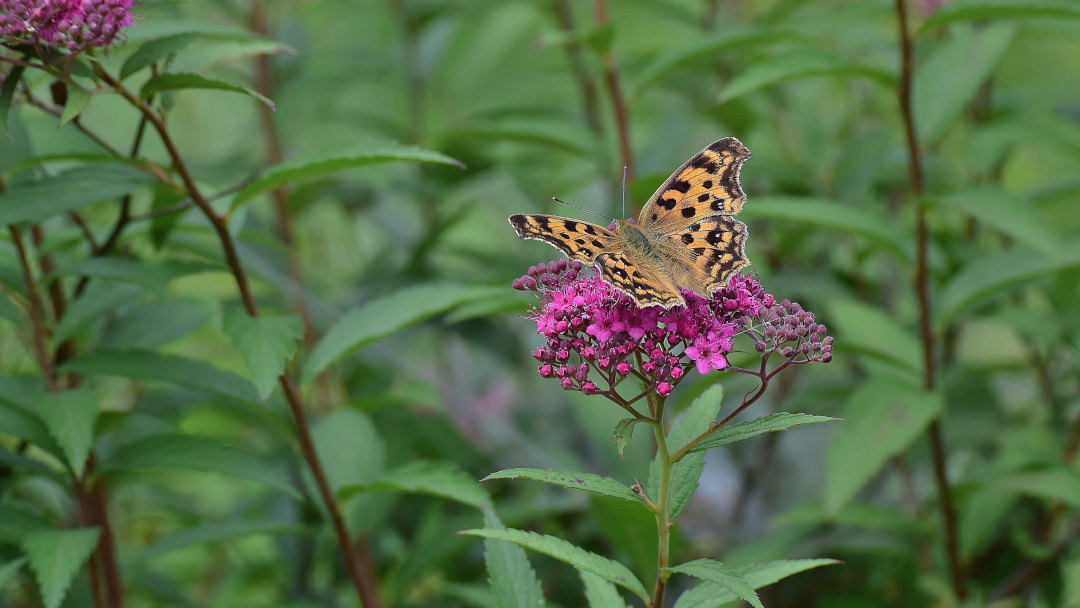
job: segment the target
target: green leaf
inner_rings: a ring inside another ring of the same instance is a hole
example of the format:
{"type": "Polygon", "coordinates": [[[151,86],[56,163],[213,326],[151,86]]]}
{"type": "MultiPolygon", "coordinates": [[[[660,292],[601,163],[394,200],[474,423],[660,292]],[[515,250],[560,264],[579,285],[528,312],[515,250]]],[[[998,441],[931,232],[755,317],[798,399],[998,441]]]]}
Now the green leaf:
{"type": "Polygon", "coordinates": [[[824,494],[824,506],[826,514],[835,515],[868,482],[891,457],[902,452],[924,433],[927,426],[942,413],[944,405],[941,393],[927,393],[919,388],[891,380],[873,378],[864,382],[851,396],[844,408],[852,422],[837,428],[829,445],[826,457],[826,476],[824,494]]]}
{"type": "MultiPolygon", "coordinates": [[[[723,397],[723,386],[715,383],[694,400],[668,433],[666,440],[669,450],[676,450],[675,446],[684,446],[707,430],[715,420],[720,410],[723,397]]],[[[698,481],[704,468],[704,454],[693,454],[686,456],[674,464],[671,475],[669,511],[669,520],[674,521],[686,505],[698,486],[698,481]]],[[[651,463],[648,481],[648,487],[652,500],[657,503],[660,499],[659,486],[661,467],[659,457],[655,457],[651,463]]]]}
{"type": "Polygon", "coordinates": [[[317,452],[332,488],[339,494],[345,487],[366,484],[382,475],[385,470],[385,445],[370,417],[356,409],[338,409],[318,420],[313,429],[313,436],[317,452]]]}
{"type": "Polygon", "coordinates": [[[257,457],[207,437],[176,434],[162,434],[142,438],[124,446],[100,462],[96,475],[107,475],[122,472],[185,471],[218,473],[257,481],[281,490],[294,498],[300,498],[300,494],[284,472],[257,457]]]}
{"type": "MultiPolygon", "coordinates": [[[[818,567],[843,563],[832,559],[800,559],[798,560],[782,560],[742,567],[735,569],[755,590],[775,583],[789,576],[818,567]]],[[[713,583],[703,583],[682,594],[673,608],[717,608],[738,599],[736,595],[713,583]]]]}
{"type": "Polygon", "coordinates": [[[228,308],[223,316],[223,328],[233,345],[243,358],[250,373],[260,399],[266,401],[276,385],[279,377],[285,370],[287,364],[295,354],[297,344],[303,335],[303,323],[297,315],[289,315],[277,317],[252,317],[240,308],[228,308]]]}
{"type": "Polygon", "coordinates": [[[1013,490],[1026,495],[1036,496],[1048,500],[1059,501],[1073,508],[1080,507],[1080,474],[1073,470],[1063,467],[1058,467],[1043,471],[1021,473],[995,479],[991,482],[992,486],[1013,490]]]}
{"type": "Polygon", "coordinates": [[[495,293],[502,293],[506,289],[445,284],[430,284],[406,288],[389,295],[381,297],[347,313],[325,332],[323,337],[312,350],[304,365],[302,379],[304,383],[309,382],[342,357],[368,343],[467,302],[481,299],[495,293]]]}
{"type": "Polygon", "coordinates": [[[942,5],[923,23],[918,32],[918,36],[931,29],[952,23],[966,21],[979,21],[999,19],[1024,19],[1033,18],[1052,19],[1063,18],[1080,19],[1080,6],[1074,0],[955,0],[942,5]]]}
{"type": "Polygon", "coordinates": [[[671,573],[682,573],[718,585],[757,608],[764,608],[753,587],[745,578],[728,566],[718,561],[707,559],[697,559],[679,565],[663,568],[664,571],[671,573]]]}
{"type": "Polygon", "coordinates": [[[4,588],[7,583],[28,560],[25,556],[10,561],[0,566],[0,591],[4,588]]]}
{"type": "Polygon", "coordinates": [[[743,52],[757,47],[773,45],[782,40],[786,41],[797,40],[805,36],[798,29],[790,27],[760,27],[756,26],[742,27],[732,25],[731,29],[726,28],[719,34],[704,39],[698,36],[690,37],[684,40],[676,40],[673,45],[668,45],[666,50],[639,71],[633,89],[633,97],[639,96],[663,77],[695,61],[715,57],[720,53],[729,49],[736,49],[743,52]]]}
{"type": "Polygon", "coordinates": [[[496,479],[530,479],[566,488],[581,490],[595,494],[641,503],[641,498],[626,485],[614,479],[593,474],[553,469],[521,468],[514,468],[493,473],[482,479],[481,482],[496,479]]]}
{"type": "Polygon", "coordinates": [[[347,169],[389,162],[406,161],[437,163],[465,167],[461,162],[439,153],[390,141],[378,141],[372,140],[303,155],[271,167],[259,177],[247,185],[234,196],[232,203],[233,210],[255,196],[285,184],[311,180],[324,177],[347,169]]]}
{"type": "Polygon", "coordinates": [[[70,530],[59,530],[53,529],[37,531],[27,536],[22,543],[22,547],[36,576],[43,603],[46,608],[57,608],[61,603],[74,577],[88,558],[96,545],[100,534],[98,527],[70,530]]]}
{"type": "Polygon", "coordinates": [[[621,459],[625,448],[629,443],[632,437],[633,431],[637,423],[645,421],[641,418],[633,418],[632,417],[622,419],[618,422],[614,430],[614,437],[618,453],[621,459]]]}
{"type": "Polygon", "coordinates": [[[81,356],[61,366],[60,371],[91,375],[123,377],[135,380],[164,382],[229,398],[256,404],[261,403],[250,382],[235,374],[215,367],[207,363],[173,355],[167,355],[152,351],[132,350],[101,352],[81,356]]]}
{"type": "Polygon", "coordinates": [[[0,432],[22,439],[46,451],[62,461],[66,460],[64,452],[56,442],[39,416],[35,415],[33,408],[40,391],[26,391],[25,386],[13,378],[0,375],[0,432]]]}
{"type": "Polygon", "coordinates": [[[76,85],[70,84],[67,87],[67,99],[60,117],[60,125],[65,124],[79,115],[86,108],[90,101],[92,96],[90,92],[76,85]]]}
{"type": "Polygon", "coordinates": [[[623,587],[644,601],[648,602],[648,596],[642,584],[627,567],[620,563],[587,551],[559,538],[516,529],[471,529],[459,533],[515,543],[529,549],[542,553],[569,564],[579,570],[593,573],[607,581],[623,587]]]}
{"type": "Polygon", "coordinates": [[[967,214],[1007,236],[1045,254],[1053,255],[1061,250],[1062,242],[1058,234],[1052,230],[1038,214],[1030,212],[1035,204],[1026,198],[1012,193],[1000,186],[987,184],[953,191],[937,200],[940,206],[967,214]]]}
{"type": "Polygon", "coordinates": [[[313,533],[311,528],[294,522],[267,520],[229,520],[209,523],[157,538],[143,549],[137,563],[144,564],[170,552],[192,546],[215,543],[251,535],[309,535],[313,533]]]}
{"type": "Polygon", "coordinates": [[[947,327],[956,316],[976,303],[993,296],[999,296],[1019,285],[1064,270],[1080,267],[1080,247],[1075,243],[1067,243],[1057,255],[1049,256],[1043,253],[1027,250],[1012,250],[980,257],[967,266],[951,279],[941,294],[934,319],[939,328],[947,327]]]}
{"type": "Polygon", "coordinates": [[[82,295],[70,304],[60,321],[53,335],[54,342],[59,344],[76,335],[77,333],[115,311],[122,305],[134,302],[145,290],[135,285],[107,281],[91,281],[82,295]]]}
{"type": "Polygon", "coordinates": [[[829,317],[835,319],[844,319],[843,323],[839,325],[843,347],[887,362],[913,376],[921,371],[922,361],[921,348],[917,338],[909,331],[898,324],[894,319],[875,307],[851,300],[836,300],[828,305],[829,317]]]}
{"type": "Polygon", "coordinates": [[[772,57],[757,63],[751,64],[729,81],[722,91],[721,101],[725,103],[758,89],[778,83],[802,78],[826,76],[842,77],[846,79],[853,77],[865,77],[889,87],[894,85],[894,76],[889,70],[850,62],[835,56],[811,49],[804,49],[772,57]]]}
{"type": "Polygon", "coordinates": [[[957,29],[947,41],[936,48],[933,54],[915,70],[912,97],[915,125],[921,142],[931,143],[938,141],[953,120],[967,107],[985,81],[989,78],[1014,37],[1015,26],[1011,24],[995,24],[978,30],[957,29]]]}
{"type": "Polygon", "coordinates": [[[726,445],[751,438],[766,433],[781,431],[807,424],[843,420],[838,418],[797,413],[778,412],[752,420],[739,422],[722,427],[688,450],[688,454],[726,445]]]}
{"type": "Polygon", "coordinates": [[[51,529],[46,521],[36,514],[22,509],[12,504],[6,504],[0,503],[0,543],[13,544],[18,544],[30,534],[36,531],[44,529],[51,529]]]}
{"type": "Polygon", "coordinates": [[[597,575],[586,571],[578,571],[585,587],[585,594],[589,608],[627,608],[627,604],[623,600],[615,586],[597,575]]]}
{"type": "Polygon", "coordinates": [[[45,423],[49,431],[63,450],[69,467],[76,477],[81,479],[93,440],[96,421],[99,413],[98,400],[93,392],[85,389],[76,389],[60,392],[45,392],[38,395],[35,410],[45,423]]]}
{"type": "Polygon", "coordinates": [[[277,41],[258,38],[244,40],[224,40],[212,43],[201,44],[198,48],[191,49],[178,56],[172,63],[172,69],[177,72],[197,73],[224,62],[264,55],[277,54],[297,54],[296,49],[277,41]]]}
{"type": "Polygon", "coordinates": [[[129,42],[158,39],[183,34],[196,34],[202,37],[225,39],[249,39],[256,38],[251,31],[237,26],[221,24],[208,21],[192,21],[178,18],[174,19],[139,19],[134,26],[124,31],[125,37],[129,42]]]}
{"type": "Polygon", "coordinates": [[[22,66],[14,65],[6,75],[3,83],[0,87],[0,136],[6,137],[10,135],[10,131],[8,127],[9,118],[13,97],[25,68],[22,66]]]}
{"type": "Polygon", "coordinates": [[[164,292],[171,277],[166,268],[158,265],[126,258],[110,257],[89,257],[73,264],[61,267],[54,273],[58,276],[84,276],[101,278],[138,285],[149,291],[164,292]]]}
{"type": "MultiPolygon", "coordinates": [[[[541,608],[545,605],[540,583],[523,548],[513,543],[489,539],[485,543],[485,560],[490,580],[492,593],[496,601],[494,605],[498,608],[509,608],[530,607],[541,608]]],[[[504,526],[492,509],[484,511],[484,525],[489,529],[504,530],[504,526]]]]}
{"type": "Polygon", "coordinates": [[[478,485],[477,481],[450,462],[414,461],[384,473],[367,483],[344,485],[338,493],[343,501],[357,493],[385,490],[393,490],[434,495],[454,500],[481,509],[493,508],[491,500],[487,493],[478,485]]]}
{"type": "MultiPolygon", "coordinates": [[[[99,344],[99,350],[151,350],[189,333],[201,326],[215,314],[214,303],[206,299],[164,297],[137,303],[133,306],[126,307],[122,313],[112,318],[106,327],[99,344]]],[[[85,295],[76,302],[86,298],[90,290],[85,295]]],[[[117,289],[123,285],[118,285],[110,289],[117,289]]]]}
{"type": "Polygon", "coordinates": [[[158,38],[145,42],[127,57],[121,69],[120,78],[122,80],[144,68],[148,67],[161,60],[173,55],[201,37],[199,33],[188,32],[158,38]]]}
{"type": "Polygon", "coordinates": [[[910,258],[909,246],[900,237],[895,229],[883,217],[868,212],[858,207],[829,200],[804,197],[776,196],[763,196],[753,198],[753,204],[745,207],[741,215],[746,218],[769,218],[794,221],[812,226],[828,228],[842,234],[854,234],[882,247],[899,260],[906,261],[910,258]]]}
{"type": "Polygon", "coordinates": [[[38,180],[12,184],[0,194],[0,226],[25,222],[36,223],[95,202],[122,197],[140,188],[157,183],[154,178],[130,165],[115,163],[106,164],[97,163],[73,168],[38,180]]]}
{"type": "Polygon", "coordinates": [[[271,109],[276,109],[272,101],[256,91],[247,87],[229,83],[225,81],[191,73],[168,73],[152,77],[141,87],[139,97],[145,101],[153,94],[166,91],[189,89],[220,90],[241,93],[252,97],[263,103],[271,109]]]}

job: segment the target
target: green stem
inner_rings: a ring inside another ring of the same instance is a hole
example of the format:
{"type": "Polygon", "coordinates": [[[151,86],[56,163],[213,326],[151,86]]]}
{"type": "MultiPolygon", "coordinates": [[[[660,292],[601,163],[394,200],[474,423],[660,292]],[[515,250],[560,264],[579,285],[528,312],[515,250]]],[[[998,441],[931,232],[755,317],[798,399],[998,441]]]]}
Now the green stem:
{"type": "Polygon", "coordinates": [[[663,421],[665,398],[649,395],[650,409],[656,411],[656,418],[652,423],[657,446],[657,456],[660,462],[660,475],[657,493],[656,508],[654,512],[657,526],[658,542],[658,565],[657,577],[651,607],[658,608],[662,606],[667,575],[663,569],[669,565],[670,549],[670,523],[669,519],[671,474],[674,464],[666,443],[666,432],[663,421]]]}

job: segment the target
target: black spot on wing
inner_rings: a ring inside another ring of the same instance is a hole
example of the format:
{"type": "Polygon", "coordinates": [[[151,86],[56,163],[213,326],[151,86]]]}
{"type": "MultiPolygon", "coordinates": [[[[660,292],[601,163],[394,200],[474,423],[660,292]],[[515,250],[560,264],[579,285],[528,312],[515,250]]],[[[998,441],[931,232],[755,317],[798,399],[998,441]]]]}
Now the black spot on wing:
{"type": "MultiPolygon", "coordinates": [[[[684,218],[690,218],[692,217],[697,213],[693,207],[686,207],[682,209],[681,214],[684,218]]],[[[703,195],[706,196],[708,195],[703,195]]]]}
{"type": "Polygon", "coordinates": [[[691,186],[690,182],[681,180],[675,180],[670,184],[669,189],[677,191],[684,194],[690,190],[691,186]]]}
{"type": "Polygon", "coordinates": [[[690,232],[684,232],[681,237],[682,242],[686,245],[690,245],[693,242],[694,238],[690,232]]]}
{"type": "Polygon", "coordinates": [[[723,231],[719,230],[712,230],[707,233],[705,240],[711,245],[716,245],[723,241],[723,231]]]}
{"type": "Polygon", "coordinates": [[[711,189],[712,189],[714,184],[712,180],[706,180],[702,182],[702,187],[706,189],[706,190],[711,189]]]}
{"type": "Polygon", "coordinates": [[[665,198],[660,198],[656,204],[661,207],[668,211],[672,210],[675,206],[677,202],[675,199],[665,198]]]}
{"type": "Polygon", "coordinates": [[[568,220],[565,223],[565,227],[570,231],[577,232],[579,224],[576,221],[568,220]]]}

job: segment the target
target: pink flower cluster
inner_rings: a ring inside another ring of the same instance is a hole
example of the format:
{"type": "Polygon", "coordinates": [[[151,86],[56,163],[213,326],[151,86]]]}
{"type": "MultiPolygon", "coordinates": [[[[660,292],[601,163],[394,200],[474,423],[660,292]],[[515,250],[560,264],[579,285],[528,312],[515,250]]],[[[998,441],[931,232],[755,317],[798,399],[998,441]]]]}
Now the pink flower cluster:
{"type": "Polygon", "coordinates": [[[641,308],[628,296],[597,277],[586,273],[579,262],[560,260],[532,267],[512,284],[516,289],[536,291],[539,302],[529,314],[546,343],[532,354],[540,362],[539,375],[558,379],[564,389],[615,396],[615,386],[631,374],[640,379],[649,390],[665,397],[691,368],[702,374],[728,367],[727,357],[739,332],[752,334],[760,352],[783,351],[785,357],[819,361],[831,358],[832,338],[824,338],[825,326],[814,323],[812,315],[791,302],[777,303],[753,275],[738,275],[707,299],[683,289],[687,304],[665,309],[658,307],[641,308]]]}
{"type": "Polygon", "coordinates": [[[77,51],[89,46],[106,46],[114,41],[121,29],[132,24],[133,17],[130,11],[132,0],[0,0],[0,42],[32,44],[48,47],[77,51]]]}

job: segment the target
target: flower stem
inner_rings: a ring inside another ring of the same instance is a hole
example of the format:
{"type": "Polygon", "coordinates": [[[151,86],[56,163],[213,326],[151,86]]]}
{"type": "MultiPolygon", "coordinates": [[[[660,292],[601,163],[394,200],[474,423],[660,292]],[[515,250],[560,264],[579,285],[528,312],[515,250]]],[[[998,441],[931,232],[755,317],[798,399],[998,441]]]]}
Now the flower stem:
{"type": "Polygon", "coordinates": [[[670,553],[670,524],[669,518],[670,500],[670,486],[672,470],[674,465],[666,443],[666,433],[663,419],[665,398],[658,396],[649,396],[651,409],[655,409],[657,419],[652,423],[657,446],[657,457],[660,463],[660,475],[657,493],[656,508],[654,512],[657,526],[658,542],[658,554],[657,577],[651,607],[658,608],[662,606],[667,575],[663,569],[669,565],[670,553]]]}

